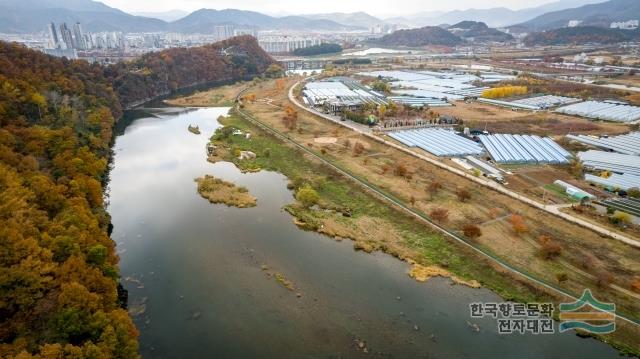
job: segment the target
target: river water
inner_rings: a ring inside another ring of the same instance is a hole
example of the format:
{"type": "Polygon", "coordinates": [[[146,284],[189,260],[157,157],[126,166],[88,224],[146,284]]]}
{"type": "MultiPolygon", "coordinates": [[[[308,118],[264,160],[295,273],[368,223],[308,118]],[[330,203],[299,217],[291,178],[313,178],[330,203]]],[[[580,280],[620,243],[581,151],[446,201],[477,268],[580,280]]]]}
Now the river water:
{"type": "Polygon", "coordinates": [[[468,304],[480,301],[493,302],[501,300],[490,291],[451,285],[447,279],[433,279],[426,283],[418,283],[407,276],[407,264],[387,255],[356,252],[348,241],[338,242],[318,234],[299,230],[282,207],[294,200],[283,175],[271,172],[242,174],[230,163],[209,164],[205,158],[205,143],[218,125],[216,118],[228,110],[223,108],[188,110],[160,108],[131,121],[116,139],[114,165],[109,186],[109,211],[112,217],[124,284],[129,292],[129,307],[140,333],[141,354],[147,358],[331,358],[348,357],[441,358],[593,358],[617,357],[617,351],[594,339],[582,339],[570,333],[550,335],[498,335],[495,319],[470,319],[468,304]],[[259,200],[256,208],[240,209],[211,204],[197,193],[194,178],[211,174],[247,187],[259,200]],[[281,273],[296,286],[295,292],[288,290],[267,273],[281,273]],[[199,125],[202,136],[187,132],[188,124],[199,125]],[[468,323],[477,324],[481,330],[477,333],[468,323]]]}

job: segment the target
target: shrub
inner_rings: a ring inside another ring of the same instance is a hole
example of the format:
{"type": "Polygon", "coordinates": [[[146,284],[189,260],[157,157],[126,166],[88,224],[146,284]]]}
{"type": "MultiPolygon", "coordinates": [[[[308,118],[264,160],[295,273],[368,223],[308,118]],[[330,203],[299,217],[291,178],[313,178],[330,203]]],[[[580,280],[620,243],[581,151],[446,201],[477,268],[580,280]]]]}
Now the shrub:
{"type": "Polygon", "coordinates": [[[432,181],[427,188],[427,192],[429,193],[431,197],[435,196],[443,187],[441,183],[436,181],[432,181]]]}
{"type": "Polygon", "coordinates": [[[296,195],[296,199],[306,208],[310,207],[318,203],[319,199],[319,195],[314,189],[309,186],[305,186],[298,190],[296,195]]]}
{"type": "Polygon", "coordinates": [[[448,220],[449,212],[447,209],[441,208],[436,208],[432,210],[431,210],[429,214],[430,217],[434,220],[438,222],[444,223],[448,220]]]}
{"type": "Polygon", "coordinates": [[[402,177],[406,177],[408,172],[407,167],[402,164],[397,164],[394,170],[394,174],[397,176],[402,177]]]}
{"type": "Polygon", "coordinates": [[[630,287],[632,291],[637,292],[635,293],[640,293],[640,277],[636,277],[631,283],[630,287]]]}
{"type": "Polygon", "coordinates": [[[468,224],[463,227],[463,232],[465,236],[471,239],[476,239],[482,235],[481,229],[476,225],[472,224],[468,224]]]}
{"type": "Polygon", "coordinates": [[[390,84],[383,81],[377,81],[371,84],[371,88],[376,91],[383,93],[388,93],[391,91],[391,87],[390,84]]]}
{"type": "Polygon", "coordinates": [[[614,224],[621,226],[629,226],[632,222],[631,216],[627,213],[618,211],[615,211],[613,215],[610,217],[610,221],[614,224]]]}
{"type": "Polygon", "coordinates": [[[596,274],[596,285],[601,288],[608,287],[613,281],[613,275],[610,273],[606,271],[602,271],[596,274]]]}
{"type": "Polygon", "coordinates": [[[546,235],[539,236],[539,242],[541,246],[540,250],[542,257],[548,260],[556,257],[561,254],[562,248],[557,242],[550,237],[546,235]]]}
{"type": "Polygon", "coordinates": [[[630,188],[627,190],[627,194],[629,197],[636,198],[640,198],[640,189],[633,187],[635,188],[630,188]]]}
{"type": "Polygon", "coordinates": [[[459,201],[464,202],[468,201],[471,197],[471,193],[465,188],[458,188],[456,191],[456,196],[458,197],[459,201]]]}
{"type": "Polygon", "coordinates": [[[513,231],[517,234],[519,235],[528,232],[528,228],[524,221],[523,217],[517,214],[512,214],[509,220],[512,226],[513,231]]]}
{"type": "Polygon", "coordinates": [[[292,130],[296,129],[297,125],[298,115],[297,111],[292,107],[288,105],[285,109],[285,115],[283,118],[283,123],[287,129],[292,130]]]}
{"type": "Polygon", "coordinates": [[[556,279],[558,282],[559,283],[563,283],[567,281],[568,280],[568,276],[567,273],[563,272],[556,274],[556,279]]]}
{"type": "Polygon", "coordinates": [[[584,269],[588,270],[594,267],[596,259],[590,254],[584,254],[581,259],[580,266],[584,269]]]}
{"type": "Polygon", "coordinates": [[[364,152],[365,148],[360,142],[356,142],[353,148],[353,154],[354,156],[358,156],[364,152]]]}

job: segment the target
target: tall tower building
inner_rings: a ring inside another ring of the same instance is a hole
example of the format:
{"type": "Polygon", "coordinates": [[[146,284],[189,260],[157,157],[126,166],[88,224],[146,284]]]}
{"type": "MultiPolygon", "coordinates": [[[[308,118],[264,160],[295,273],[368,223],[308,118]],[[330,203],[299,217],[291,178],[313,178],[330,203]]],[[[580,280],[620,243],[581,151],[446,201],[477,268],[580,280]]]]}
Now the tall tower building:
{"type": "Polygon", "coordinates": [[[74,42],[71,30],[67,27],[66,23],[64,23],[60,25],[60,35],[67,49],[75,49],[74,42]]]}
{"type": "Polygon", "coordinates": [[[50,47],[56,49],[62,48],[61,47],[60,40],[55,24],[51,22],[48,27],[50,40],[50,47]]]}
{"type": "Polygon", "coordinates": [[[74,26],[73,31],[75,44],[75,48],[83,50],[88,48],[87,47],[84,34],[80,23],[78,21],[74,26]]]}

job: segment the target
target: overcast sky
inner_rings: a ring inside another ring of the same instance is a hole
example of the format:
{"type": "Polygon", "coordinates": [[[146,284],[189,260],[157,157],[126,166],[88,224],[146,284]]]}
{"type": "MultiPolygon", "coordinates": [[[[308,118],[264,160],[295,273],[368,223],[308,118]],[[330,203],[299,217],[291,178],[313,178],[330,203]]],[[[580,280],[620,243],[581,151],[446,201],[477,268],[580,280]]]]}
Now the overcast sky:
{"type": "Polygon", "coordinates": [[[153,12],[177,9],[191,11],[203,8],[221,9],[232,8],[257,11],[273,14],[300,14],[330,12],[345,12],[364,11],[377,16],[387,17],[397,15],[428,11],[476,8],[507,7],[513,9],[533,7],[555,1],[553,0],[324,0],[320,1],[308,0],[101,0],[106,4],[128,12],[153,12]]]}

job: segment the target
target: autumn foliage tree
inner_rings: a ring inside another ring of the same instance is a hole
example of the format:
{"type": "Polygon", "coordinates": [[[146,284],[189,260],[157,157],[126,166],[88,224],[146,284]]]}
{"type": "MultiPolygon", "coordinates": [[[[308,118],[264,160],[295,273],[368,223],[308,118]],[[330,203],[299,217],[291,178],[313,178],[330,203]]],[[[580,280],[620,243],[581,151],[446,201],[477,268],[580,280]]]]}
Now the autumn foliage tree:
{"type": "Polygon", "coordinates": [[[465,188],[458,188],[456,191],[456,195],[459,201],[461,202],[465,202],[471,199],[471,194],[469,190],[465,188]]]}
{"type": "Polygon", "coordinates": [[[476,239],[482,235],[482,231],[481,230],[477,225],[473,224],[465,224],[463,228],[463,232],[465,236],[471,239],[476,239]]]}
{"type": "Polygon", "coordinates": [[[123,114],[119,100],[105,69],[97,64],[51,57],[18,45],[0,42],[0,356],[5,357],[27,356],[31,354],[54,358],[81,357],[128,358],[138,357],[137,332],[120,299],[122,292],[119,288],[118,259],[108,232],[110,219],[104,208],[102,185],[106,179],[108,158],[115,120],[123,114]]]}
{"type": "Polygon", "coordinates": [[[437,181],[432,181],[427,187],[427,191],[430,195],[431,198],[435,197],[437,194],[443,187],[441,183],[437,181]]]}
{"type": "Polygon", "coordinates": [[[596,285],[601,288],[604,288],[610,286],[613,281],[613,276],[610,272],[605,269],[599,271],[596,275],[596,285]]]}
{"type": "Polygon", "coordinates": [[[283,123],[286,128],[290,130],[292,130],[296,129],[297,125],[298,115],[297,111],[291,106],[287,106],[285,109],[285,114],[283,118],[283,123]]]}
{"type": "Polygon", "coordinates": [[[640,277],[635,277],[632,281],[630,286],[631,290],[632,290],[637,293],[640,293],[640,277]]]}
{"type": "Polygon", "coordinates": [[[525,222],[523,217],[520,215],[516,214],[512,214],[509,219],[509,221],[511,225],[514,232],[519,235],[523,234],[527,232],[528,232],[528,227],[525,222]]]}
{"type": "Polygon", "coordinates": [[[554,239],[547,235],[541,235],[538,239],[540,246],[540,252],[543,258],[548,259],[546,260],[552,259],[559,256],[562,252],[562,248],[559,243],[557,243],[554,239]]]}
{"type": "Polygon", "coordinates": [[[503,86],[499,87],[488,89],[482,92],[482,97],[486,98],[491,99],[501,98],[527,94],[528,90],[526,86],[503,86]]]}
{"type": "Polygon", "coordinates": [[[103,202],[103,185],[107,179],[108,163],[115,121],[122,116],[122,109],[178,89],[204,83],[236,81],[262,75],[275,61],[260,48],[254,37],[242,36],[196,48],[178,48],[146,54],[132,61],[119,63],[107,67],[82,61],[51,57],[17,44],[0,43],[0,357],[91,358],[138,358],[137,332],[126,310],[126,293],[119,285],[118,258],[109,235],[110,219],[103,202]]]}
{"type": "Polygon", "coordinates": [[[408,173],[408,169],[407,168],[404,164],[400,163],[394,167],[394,175],[398,176],[399,177],[407,177],[408,173]]]}
{"type": "Polygon", "coordinates": [[[353,154],[354,156],[358,156],[362,154],[364,152],[365,148],[363,144],[357,141],[353,148],[353,154]]]}
{"type": "Polygon", "coordinates": [[[447,221],[448,220],[449,212],[447,209],[441,208],[435,208],[429,212],[429,216],[434,220],[438,222],[443,223],[447,221]]]}

